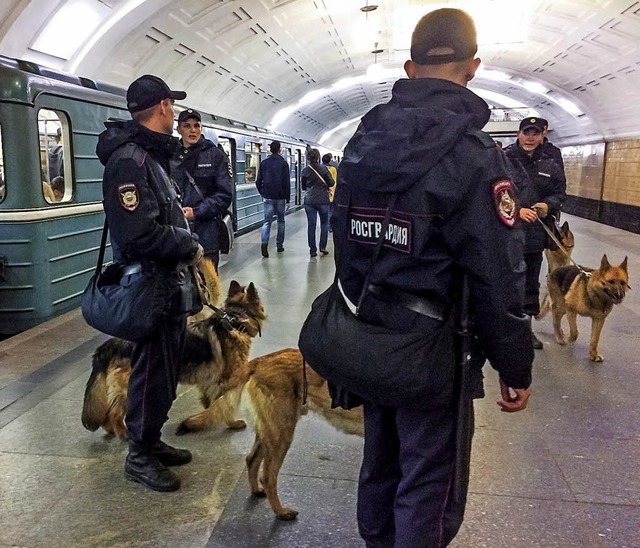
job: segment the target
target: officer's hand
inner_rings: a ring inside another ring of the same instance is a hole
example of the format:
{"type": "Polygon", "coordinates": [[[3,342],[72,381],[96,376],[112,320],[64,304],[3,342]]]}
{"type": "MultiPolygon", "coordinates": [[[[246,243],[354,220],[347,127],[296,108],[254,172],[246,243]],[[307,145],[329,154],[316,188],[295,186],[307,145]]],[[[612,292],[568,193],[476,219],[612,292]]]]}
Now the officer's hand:
{"type": "Polygon", "coordinates": [[[519,212],[519,215],[522,220],[526,222],[531,223],[536,221],[538,217],[536,212],[534,209],[526,208],[521,208],[519,212]]]}
{"type": "Polygon", "coordinates": [[[204,251],[202,245],[198,244],[198,247],[196,252],[190,262],[190,265],[195,266],[201,261],[204,256],[204,251]]]}
{"type": "Polygon", "coordinates": [[[549,208],[548,204],[547,204],[543,202],[538,202],[532,206],[532,209],[534,209],[540,218],[545,218],[548,214],[549,208]]]}
{"type": "Polygon", "coordinates": [[[523,410],[527,407],[527,403],[531,393],[531,387],[524,389],[517,389],[508,387],[500,378],[500,387],[502,399],[496,403],[501,409],[501,411],[511,413],[523,410]]]}
{"type": "Polygon", "coordinates": [[[182,209],[185,217],[188,221],[192,221],[194,218],[193,208],[189,207],[183,207],[182,209]]]}

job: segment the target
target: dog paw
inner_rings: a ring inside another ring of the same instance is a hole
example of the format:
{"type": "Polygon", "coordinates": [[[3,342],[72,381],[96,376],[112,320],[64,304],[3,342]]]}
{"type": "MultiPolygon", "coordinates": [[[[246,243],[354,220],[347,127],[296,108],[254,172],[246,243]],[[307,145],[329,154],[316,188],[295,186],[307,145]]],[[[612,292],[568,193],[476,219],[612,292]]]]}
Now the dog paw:
{"type": "Polygon", "coordinates": [[[258,498],[262,498],[266,497],[266,494],[264,490],[260,488],[261,489],[253,490],[252,489],[252,494],[253,496],[258,498]]]}
{"type": "Polygon", "coordinates": [[[597,353],[593,354],[590,354],[590,360],[594,362],[602,362],[603,360],[603,356],[597,353]]]}
{"type": "Polygon", "coordinates": [[[277,518],[281,520],[288,521],[295,520],[299,512],[295,510],[285,507],[283,507],[281,511],[276,513],[277,518]]]}
{"type": "Polygon", "coordinates": [[[227,423],[227,425],[228,429],[235,430],[240,430],[246,428],[246,423],[244,420],[238,419],[237,420],[231,421],[227,423]]]}
{"type": "Polygon", "coordinates": [[[566,342],[564,338],[565,337],[557,336],[556,335],[555,339],[558,344],[563,346],[567,343],[566,342]]]}
{"type": "Polygon", "coordinates": [[[577,332],[576,334],[570,334],[568,338],[568,342],[575,342],[577,340],[578,336],[577,332]]]}

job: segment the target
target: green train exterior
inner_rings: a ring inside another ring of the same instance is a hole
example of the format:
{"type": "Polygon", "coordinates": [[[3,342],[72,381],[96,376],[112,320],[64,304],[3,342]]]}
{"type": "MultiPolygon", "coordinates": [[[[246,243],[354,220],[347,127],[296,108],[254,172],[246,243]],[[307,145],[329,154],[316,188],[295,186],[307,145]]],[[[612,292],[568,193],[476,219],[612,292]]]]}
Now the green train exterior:
{"type": "MultiPolygon", "coordinates": [[[[78,307],[81,295],[95,266],[104,219],[102,204],[102,167],[95,153],[98,136],[104,129],[104,122],[110,118],[129,119],[124,90],[82,78],[57,72],[26,62],[0,56],[0,336],[16,334],[78,307]],[[56,139],[60,139],[62,146],[62,169],[55,176],[56,139]]],[[[233,211],[235,231],[242,233],[262,225],[263,202],[252,180],[273,139],[281,140],[284,155],[291,165],[292,209],[300,206],[300,173],[305,164],[305,144],[300,141],[239,122],[202,112],[203,131],[207,137],[217,140],[230,157],[235,182],[233,211]]]]}

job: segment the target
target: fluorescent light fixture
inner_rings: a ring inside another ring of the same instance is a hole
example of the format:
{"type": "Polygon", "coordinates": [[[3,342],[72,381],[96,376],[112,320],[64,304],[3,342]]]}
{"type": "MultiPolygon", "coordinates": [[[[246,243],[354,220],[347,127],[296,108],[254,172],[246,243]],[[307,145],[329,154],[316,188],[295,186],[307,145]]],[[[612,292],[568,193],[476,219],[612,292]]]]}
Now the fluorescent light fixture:
{"type": "Polygon", "coordinates": [[[576,116],[580,116],[584,114],[580,108],[576,104],[569,100],[561,97],[557,99],[553,99],[557,104],[567,112],[571,114],[576,116]]]}
{"type": "Polygon", "coordinates": [[[511,75],[501,71],[490,69],[485,69],[481,67],[476,71],[476,77],[493,81],[503,82],[511,79],[511,75]]]}
{"type": "Polygon", "coordinates": [[[82,61],[100,39],[117,23],[135,9],[148,0],[128,0],[116,11],[108,18],[105,23],[100,26],[87,42],[83,45],[81,50],[77,52],[69,66],[70,72],[75,72],[82,61]]]}
{"type": "Polygon", "coordinates": [[[355,123],[360,121],[361,116],[354,118],[347,121],[343,122],[334,128],[324,133],[320,139],[318,144],[324,144],[325,141],[335,133],[355,123]]]}
{"type": "Polygon", "coordinates": [[[81,46],[93,33],[110,12],[110,8],[105,5],[94,0],[69,0],[52,17],[40,33],[31,47],[31,49],[66,60],[70,59],[81,46]]]}
{"type": "Polygon", "coordinates": [[[526,105],[510,97],[498,93],[473,86],[469,86],[470,89],[488,102],[498,104],[504,108],[526,108],[526,105]]]}
{"type": "Polygon", "coordinates": [[[541,95],[545,95],[550,90],[538,82],[526,81],[522,81],[522,86],[526,89],[532,92],[541,95]]]}

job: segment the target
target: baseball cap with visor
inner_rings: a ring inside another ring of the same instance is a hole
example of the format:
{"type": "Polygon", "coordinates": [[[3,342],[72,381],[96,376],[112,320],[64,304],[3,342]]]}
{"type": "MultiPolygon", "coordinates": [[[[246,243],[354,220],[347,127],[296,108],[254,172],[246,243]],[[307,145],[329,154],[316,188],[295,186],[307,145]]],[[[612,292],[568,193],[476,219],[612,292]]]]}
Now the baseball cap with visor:
{"type": "Polygon", "coordinates": [[[130,84],[126,95],[127,103],[127,109],[132,113],[143,111],[159,103],[165,99],[182,100],[186,98],[186,92],[182,91],[173,91],[168,86],[161,78],[151,75],[143,75],[130,84]]]}

